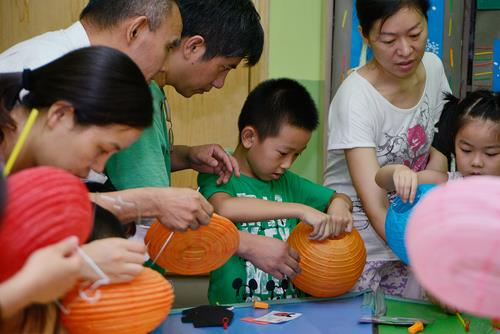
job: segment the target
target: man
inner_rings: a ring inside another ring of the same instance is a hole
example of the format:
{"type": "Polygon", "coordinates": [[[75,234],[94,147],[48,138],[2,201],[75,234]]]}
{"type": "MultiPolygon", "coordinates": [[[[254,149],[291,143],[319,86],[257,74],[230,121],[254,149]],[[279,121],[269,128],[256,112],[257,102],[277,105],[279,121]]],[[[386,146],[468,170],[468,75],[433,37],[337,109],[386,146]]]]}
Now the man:
{"type": "MultiPolygon", "coordinates": [[[[214,157],[230,162],[234,167],[238,166],[237,162],[222,151],[218,145],[208,145],[192,147],[173,145],[169,140],[168,122],[170,112],[161,87],[168,85],[173,86],[177,92],[186,97],[210,91],[212,87],[219,89],[223,87],[227,74],[244,60],[250,66],[255,65],[261,56],[264,36],[259,16],[251,0],[178,0],[183,22],[182,36],[179,47],[173,49],[167,58],[164,72],[158,74],[155,78],[159,85],[152,89],[155,103],[155,116],[154,125],[143,133],[138,141],[111,157],[106,167],[106,172],[115,189],[125,189],[143,187],[164,187],[170,185],[170,172],[190,168],[203,172],[219,174],[218,183],[227,182],[232,174],[226,167],[228,163],[220,165],[214,157]]],[[[286,272],[289,264],[298,271],[298,260],[292,256],[288,245],[284,242],[280,243],[271,238],[265,238],[256,245],[246,232],[240,232],[241,245],[237,253],[267,272],[275,271],[286,272]]],[[[239,176],[239,167],[234,172],[239,176]]]]}

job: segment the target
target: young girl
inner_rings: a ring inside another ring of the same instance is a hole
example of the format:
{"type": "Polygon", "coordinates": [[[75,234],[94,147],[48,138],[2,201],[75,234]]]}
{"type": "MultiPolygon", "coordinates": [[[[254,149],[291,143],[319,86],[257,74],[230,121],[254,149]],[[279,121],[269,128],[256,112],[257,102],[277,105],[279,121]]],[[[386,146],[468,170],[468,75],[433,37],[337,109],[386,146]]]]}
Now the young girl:
{"type": "Polygon", "coordinates": [[[445,173],[427,169],[419,172],[415,172],[405,165],[387,165],[379,169],[375,178],[378,185],[388,191],[396,191],[403,201],[413,202],[418,184],[428,183],[432,184],[441,183],[473,175],[487,175],[500,176],[500,94],[484,90],[480,90],[472,93],[461,101],[451,95],[446,96],[449,102],[445,105],[440,122],[438,141],[442,143],[442,148],[445,155],[451,154],[455,157],[456,171],[445,173]]]}
{"type": "Polygon", "coordinates": [[[446,159],[431,147],[435,124],[438,120],[444,103],[442,92],[450,92],[442,63],[436,55],[424,52],[428,35],[427,22],[427,12],[429,8],[429,0],[357,0],[356,7],[363,37],[372,50],[373,58],[365,65],[354,70],[344,81],[336,93],[330,108],[329,119],[327,166],[325,172],[325,185],[347,194],[351,197],[354,207],[353,214],[354,224],[363,238],[367,251],[367,264],[356,289],[383,287],[384,293],[412,298],[421,298],[422,294],[408,269],[395,255],[385,243],[385,219],[389,202],[387,195],[375,182],[375,175],[380,167],[390,164],[407,164],[418,172],[426,167],[446,171],[446,159]]]}

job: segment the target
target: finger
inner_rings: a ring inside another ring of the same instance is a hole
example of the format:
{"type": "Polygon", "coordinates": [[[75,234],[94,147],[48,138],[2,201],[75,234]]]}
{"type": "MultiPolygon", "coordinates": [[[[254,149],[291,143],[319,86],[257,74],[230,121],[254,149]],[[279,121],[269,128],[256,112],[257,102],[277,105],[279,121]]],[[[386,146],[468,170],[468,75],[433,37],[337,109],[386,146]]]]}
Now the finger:
{"type": "Polygon", "coordinates": [[[351,233],[353,229],[353,221],[352,217],[350,217],[345,231],[349,233],[351,233]]]}
{"type": "Polygon", "coordinates": [[[300,268],[299,261],[290,256],[288,256],[285,260],[284,262],[285,266],[288,271],[280,270],[283,273],[289,276],[294,276],[299,273],[300,273],[300,268]]]}
{"type": "Polygon", "coordinates": [[[116,238],[121,241],[127,251],[137,253],[144,254],[146,251],[146,247],[142,241],[134,240],[122,239],[116,238]]]}
{"type": "Polygon", "coordinates": [[[292,277],[294,277],[299,273],[296,271],[292,268],[287,265],[284,265],[279,268],[280,272],[285,276],[292,277]]]}
{"type": "Polygon", "coordinates": [[[231,155],[229,155],[231,161],[232,169],[233,174],[237,176],[238,177],[240,177],[240,168],[238,163],[236,159],[231,155]]]}
{"type": "Polygon", "coordinates": [[[292,247],[288,247],[288,253],[295,261],[300,262],[300,256],[298,252],[293,248],[292,247]]]}
{"type": "Polygon", "coordinates": [[[311,233],[309,235],[309,239],[313,240],[316,239],[321,227],[321,224],[316,224],[312,225],[313,229],[311,233]]]}
{"type": "Polygon", "coordinates": [[[410,195],[410,202],[413,203],[415,199],[416,195],[417,188],[418,184],[418,180],[417,178],[413,178],[412,181],[412,183],[410,195]]]}
{"type": "Polygon", "coordinates": [[[209,220],[209,218],[213,215],[214,211],[214,209],[212,205],[200,194],[199,193],[199,197],[201,204],[201,209],[208,217],[208,219],[204,220],[205,224],[208,224],[209,220]]]}
{"type": "Polygon", "coordinates": [[[78,245],[78,238],[75,236],[71,236],[49,247],[60,253],[64,256],[70,256],[76,253],[76,252],[78,245]]]}
{"type": "Polygon", "coordinates": [[[284,278],[284,276],[280,271],[276,270],[273,270],[268,273],[275,278],[278,278],[276,279],[280,280],[284,278]]]}

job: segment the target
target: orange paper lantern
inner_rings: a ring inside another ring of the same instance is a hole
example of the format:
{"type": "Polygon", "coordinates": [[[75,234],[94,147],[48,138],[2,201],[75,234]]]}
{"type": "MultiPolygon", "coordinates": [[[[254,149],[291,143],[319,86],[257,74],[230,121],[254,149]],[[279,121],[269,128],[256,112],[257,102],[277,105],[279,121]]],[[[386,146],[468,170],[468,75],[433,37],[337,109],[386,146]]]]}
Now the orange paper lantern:
{"type": "Polygon", "coordinates": [[[320,241],[309,240],[309,235],[312,231],[312,227],[304,223],[299,223],[291,233],[287,241],[289,245],[297,251],[300,255],[300,264],[301,272],[292,281],[295,286],[301,290],[315,297],[332,297],[340,295],[350,290],[355,284],[362,273],[366,260],[366,252],[363,240],[356,229],[349,233],[344,233],[337,238],[320,241]]]}
{"type": "Polygon", "coordinates": [[[173,232],[157,221],[153,223],[145,237],[149,255],[154,262],[171,272],[187,275],[193,275],[205,273],[215,270],[221,266],[236,252],[239,245],[239,232],[231,221],[217,214],[213,214],[209,224],[205,226],[201,226],[196,230],[189,230],[185,232],[175,232],[169,241],[164,245],[173,232]]]}
{"type": "Polygon", "coordinates": [[[78,293],[78,288],[71,291],[62,301],[64,306],[69,310],[69,314],[61,314],[62,322],[65,328],[72,334],[103,333],[111,334],[115,333],[126,334],[132,334],[147,333],[155,329],[167,316],[171,309],[174,299],[174,293],[171,285],[162,275],[151,269],[145,268],[135,279],[129,282],[102,286],[98,288],[101,297],[96,302],[90,303],[82,299],[78,293]]]}

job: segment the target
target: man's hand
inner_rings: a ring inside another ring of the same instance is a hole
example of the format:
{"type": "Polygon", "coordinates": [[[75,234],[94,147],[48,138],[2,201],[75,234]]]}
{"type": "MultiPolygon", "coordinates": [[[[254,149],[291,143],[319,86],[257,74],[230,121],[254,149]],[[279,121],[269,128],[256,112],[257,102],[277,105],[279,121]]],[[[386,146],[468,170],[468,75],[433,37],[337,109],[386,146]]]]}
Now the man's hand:
{"type": "Polygon", "coordinates": [[[284,241],[270,237],[255,235],[245,232],[240,232],[240,247],[238,250],[238,255],[246,259],[260,269],[278,279],[282,279],[286,276],[293,279],[300,271],[299,263],[300,259],[299,254],[284,241]]]}
{"type": "Polygon", "coordinates": [[[180,188],[171,187],[167,188],[157,188],[155,197],[157,217],[162,224],[174,231],[184,231],[190,228],[195,230],[201,225],[207,225],[214,211],[212,205],[197,191],[187,188],[180,188]]]}
{"type": "Polygon", "coordinates": [[[216,174],[220,176],[217,180],[217,184],[227,183],[234,172],[234,174],[239,177],[240,175],[239,165],[234,157],[226,152],[220,145],[214,144],[207,145],[189,147],[188,156],[191,168],[199,172],[216,174]]]}

